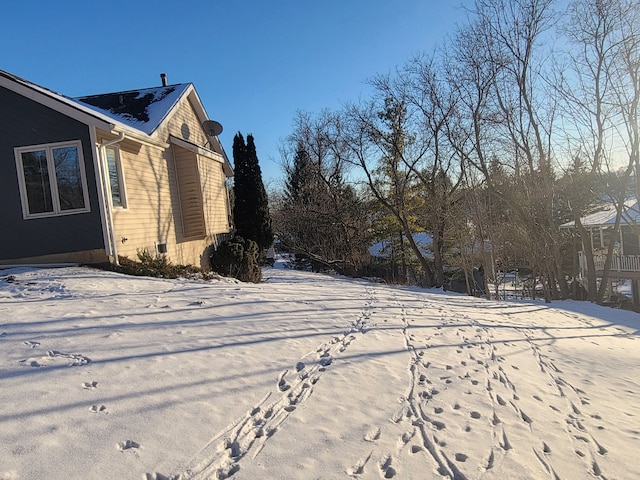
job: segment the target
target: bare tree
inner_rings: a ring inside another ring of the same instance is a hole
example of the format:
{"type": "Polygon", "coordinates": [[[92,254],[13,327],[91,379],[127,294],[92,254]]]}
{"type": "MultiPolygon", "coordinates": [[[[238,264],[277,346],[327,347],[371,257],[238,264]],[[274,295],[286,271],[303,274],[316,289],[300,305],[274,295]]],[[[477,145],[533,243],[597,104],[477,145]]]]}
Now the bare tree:
{"type": "MultiPolygon", "coordinates": [[[[624,0],[577,0],[571,3],[569,10],[569,20],[562,30],[573,47],[565,57],[568,74],[564,75],[561,89],[569,125],[566,134],[572,155],[586,160],[585,173],[591,183],[601,182],[616,157],[626,156],[626,165],[617,187],[608,194],[616,207],[617,214],[611,237],[618,238],[629,184],[634,174],[636,198],[639,192],[639,150],[638,111],[640,100],[640,36],[637,32],[637,26],[640,19],[640,10],[635,2],[624,0]]],[[[587,264],[587,291],[591,301],[603,302],[616,241],[609,242],[603,276],[598,288],[590,233],[580,222],[580,218],[590,210],[592,199],[575,201],[570,205],[579,235],[582,240],[587,264]]]]}
{"type": "Polygon", "coordinates": [[[451,88],[441,67],[433,57],[422,56],[412,59],[399,74],[399,81],[405,91],[410,106],[415,109],[419,123],[417,127],[424,130],[423,136],[429,139],[427,161],[417,164],[407,165],[416,176],[423,194],[425,207],[424,222],[425,229],[431,233],[433,238],[432,245],[434,260],[435,284],[440,287],[444,282],[445,257],[450,247],[451,238],[450,232],[456,224],[466,224],[466,218],[459,208],[461,203],[463,182],[465,175],[465,165],[464,158],[450,143],[450,133],[457,130],[455,113],[457,99],[455,90],[451,88]]]}
{"type": "Polygon", "coordinates": [[[283,165],[287,174],[286,194],[280,200],[274,214],[276,231],[281,242],[286,248],[315,262],[335,269],[341,273],[353,275],[368,263],[368,250],[370,239],[365,199],[344,179],[349,165],[345,160],[344,147],[342,140],[340,115],[329,111],[324,111],[315,116],[300,112],[296,118],[294,130],[282,148],[283,165]]]}
{"type": "Polygon", "coordinates": [[[501,201],[510,214],[514,234],[524,242],[523,246],[529,250],[531,268],[545,278],[545,299],[550,300],[559,284],[563,298],[568,295],[568,288],[561,268],[558,227],[554,212],[554,171],[552,165],[552,140],[555,110],[554,97],[544,90],[543,71],[545,64],[540,45],[544,36],[553,24],[552,0],[476,0],[472,24],[460,31],[453,48],[452,79],[460,96],[461,115],[468,117],[463,123],[465,135],[458,134],[454,142],[468,163],[480,172],[489,193],[501,201]],[[510,170],[510,181],[497,186],[493,174],[495,164],[510,170]],[[469,69],[468,74],[457,77],[463,68],[469,69]]]}
{"type": "MultiPolygon", "coordinates": [[[[350,151],[351,162],[360,168],[371,194],[397,220],[400,231],[420,265],[428,285],[433,284],[433,269],[414,237],[415,229],[412,224],[413,207],[411,203],[416,184],[416,178],[411,166],[421,162],[426,153],[422,140],[413,134],[412,122],[406,98],[402,92],[384,89],[376,94],[372,100],[361,104],[348,106],[345,111],[345,124],[348,128],[345,138],[350,151]]],[[[377,85],[390,84],[391,80],[389,76],[376,78],[377,85]]]]}

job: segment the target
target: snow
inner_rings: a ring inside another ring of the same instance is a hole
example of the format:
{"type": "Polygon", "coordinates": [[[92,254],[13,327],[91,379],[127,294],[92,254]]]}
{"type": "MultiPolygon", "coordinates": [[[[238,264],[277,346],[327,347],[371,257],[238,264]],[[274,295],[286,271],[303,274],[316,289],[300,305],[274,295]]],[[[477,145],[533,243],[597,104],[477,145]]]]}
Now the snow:
{"type": "MultiPolygon", "coordinates": [[[[604,205],[599,211],[598,211],[581,218],[581,223],[585,228],[606,227],[611,227],[616,223],[617,213],[617,206],[613,204],[604,205]]],[[[622,225],[637,224],[640,220],[640,208],[636,199],[625,200],[624,210],[622,217],[622,225]]],[[[560,228],[575,228],[575,220],[562,224],[560,228]]]]}
{"type": "Polygon", "coordinates": [[[124,92],[119,92],[81,97],[74,99],[77,104],[106,116],[121,123],[150,135],[156,130],[167,115],[185,93],[192,84],[178,84],[170,86],[149,88],[124,92]],[[118,103],[118,99],[125,97],[129,103],[123,106],[118,103]],[[109,104],[112,108],[106,108],[109,104]],[[104,108],[99,105],[104,105],[104,108]]]}
{"type": "MultiPolygon", "coordinates": [[[[376,243],[369,248],[369,254],[374,257],[379,258],[391,258],[393,247],[390,239],[386,239],[376,243]]],[[[431,235],[424,232],[413,233],[413,238],[421,252],[428,258],[433,258],[433,254],[430,249],[430,246],[433,240],[431,235]]]]}
{"type": "Polygon", "coordinates": [[[582,302],[489,301],[443,291],[396,287],[279,268],[264,269],[264,282],[256,285],[231,281],[168,280],[134,277],[80,267],[54,269],[16,269],[0,271],[0,479],[262,479],[381,479],[520,479],[637,478],[640,441],[640,317],[636,313],[605,308],[582,302]]]}

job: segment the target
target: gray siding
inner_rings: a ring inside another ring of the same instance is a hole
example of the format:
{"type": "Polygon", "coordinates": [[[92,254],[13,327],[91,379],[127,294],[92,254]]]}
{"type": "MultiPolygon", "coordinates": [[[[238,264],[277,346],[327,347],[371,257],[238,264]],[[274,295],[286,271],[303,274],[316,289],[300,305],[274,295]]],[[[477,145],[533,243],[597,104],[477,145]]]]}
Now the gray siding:
{"type": "Polygon", "coordinates": [[[95,179],[93,153],[88,126],[53,110],[4,88],[0,86],[0,261],[21,258],[92,250],[104,248],[104,244],[95,179]],[[55,217],[23,220],[18,179],[15,162],[14,147],[68,141],[81,139],[85,166],[91,212],[55,217]]]}

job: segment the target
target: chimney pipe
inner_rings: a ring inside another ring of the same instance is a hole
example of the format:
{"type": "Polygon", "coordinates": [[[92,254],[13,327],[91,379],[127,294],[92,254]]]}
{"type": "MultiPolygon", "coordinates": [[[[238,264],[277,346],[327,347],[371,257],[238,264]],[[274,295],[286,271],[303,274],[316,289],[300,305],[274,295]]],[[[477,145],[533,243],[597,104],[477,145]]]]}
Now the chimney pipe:
{"type": "Polygon", "coordinates": [[[161,73],[160,75],[162,83],[162,86],[165,87],[167,86],[167,75],[165,73],[161,73]]]}

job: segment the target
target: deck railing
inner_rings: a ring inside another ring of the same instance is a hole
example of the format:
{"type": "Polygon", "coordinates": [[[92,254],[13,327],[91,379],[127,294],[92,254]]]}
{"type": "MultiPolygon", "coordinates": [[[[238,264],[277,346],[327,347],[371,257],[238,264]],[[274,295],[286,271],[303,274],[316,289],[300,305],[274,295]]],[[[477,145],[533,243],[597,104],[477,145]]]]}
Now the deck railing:
{"type": "MultiPolygon", "coordinates": [[[[615,272],[640,272],[640,255],[615,255],[614,253],[611,263],[610,271],[615,272]]],[[[595,271],[603,271],[606,259],[606,255],[594,255],[595,271]]],[[[586,272],[587,268],[586,256],[585,256],[584,252],[580,252],[580,267],[583,272],[586,272]]]]}

